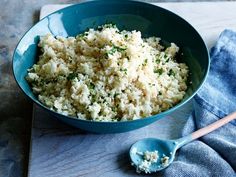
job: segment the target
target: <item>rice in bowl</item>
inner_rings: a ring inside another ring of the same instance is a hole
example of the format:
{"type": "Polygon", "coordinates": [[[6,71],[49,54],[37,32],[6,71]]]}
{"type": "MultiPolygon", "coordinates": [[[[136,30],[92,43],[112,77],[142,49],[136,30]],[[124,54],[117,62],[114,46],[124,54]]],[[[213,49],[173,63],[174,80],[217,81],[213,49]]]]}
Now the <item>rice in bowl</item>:
{"type": "Polygon", "coordinates": [[[173,42],[170,47],[165,48],[159,44],[160,38],[154,37],[142,38],[140,31],[121,31],[114,25],[110,24],[106,24],[95,29],[91,29],[75,37],[64,38],[59,36],[55,37],[49,34],[40,38],[39,46],[42,53],[39,57],[39,61],[30,68],[26,77],[31,86],[33,91],[38,97],[39,101],[51,109],[62,114],[77,117],[82,119],[98,121],[119,121],[139,119],[162,112],[172,107],[182,100],[185,94],[187,88],[188,68],[186,64],[177,62],[175,57],[179,49],[173,42]]]}

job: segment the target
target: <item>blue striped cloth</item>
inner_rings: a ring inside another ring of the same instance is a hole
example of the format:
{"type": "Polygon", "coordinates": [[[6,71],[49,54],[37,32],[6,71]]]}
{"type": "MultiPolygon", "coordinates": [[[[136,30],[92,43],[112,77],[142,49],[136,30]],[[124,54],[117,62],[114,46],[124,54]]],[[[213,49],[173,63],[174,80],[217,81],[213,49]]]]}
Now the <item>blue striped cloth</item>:
{"type": "MultiPolygon", "coordinates": [[[[232,112],[236,111],[236,32],[229,30],[224,30],[220,36],[215,46],[212,48],[210,53],[211,57],[211,64],[209,76],[201,89],[194,98],[194,110],[192,114],[189,118],[182,132],[182,136],[187,135],[196,130],[204,127],[211,123],[212,123],[232,112]]],[[[180,149],[176,161],[163,172],[165,177],[236,177],[236,122],[235,120],[203,137],[184,146],[180,149]]]]}

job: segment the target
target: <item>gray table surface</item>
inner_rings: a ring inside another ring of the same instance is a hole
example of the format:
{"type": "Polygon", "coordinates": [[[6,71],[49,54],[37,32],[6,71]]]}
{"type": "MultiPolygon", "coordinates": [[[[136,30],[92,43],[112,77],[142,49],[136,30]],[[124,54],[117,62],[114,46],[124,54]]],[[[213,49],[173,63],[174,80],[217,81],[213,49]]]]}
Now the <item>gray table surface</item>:
{"type": "MultiPolygon", "coordinates": [[[[0,107],[0,177],[15,176],[26,176],[28,163],[29,145],[32,116],[32,104],[20,90],[14,80],[11,68],[11,60],[14,49],[17,43],[24,33],[37,21],[38,21],[39,11],[42,6],[46,4],[71,3],[76,3],[79,1],[71,0],[42,0],[38,1],[24,0],[0,0],[1,5],[0,6],[0,98],[1,102],[0,107]]],[[[174,2],[177,0],[152,0],[151,2],[174,2]]]]}

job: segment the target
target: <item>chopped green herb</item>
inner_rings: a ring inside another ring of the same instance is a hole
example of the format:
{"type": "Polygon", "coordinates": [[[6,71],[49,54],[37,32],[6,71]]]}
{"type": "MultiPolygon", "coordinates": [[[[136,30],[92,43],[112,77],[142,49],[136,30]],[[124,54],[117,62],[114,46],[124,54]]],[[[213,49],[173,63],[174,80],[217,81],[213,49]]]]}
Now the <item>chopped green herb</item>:
{"type": "Polygon", "coordinates": [[[101,27],[106,28],[117,28],[116,24],[112,22],[105,24],[101,27]]]}
{"type": "Polygon", "coordinates": [[[96,101],[96,95],[92,95],[91,97],[91,101],[94,102],[96,101]]]}
{"type": "Polygon", "coordinates": [[[157,57],[155,61],[158,65],[159,64],[161,60],[158,58],[157,57]]]}
{"type": "Polygon", "coordinates": [[[111,108],[113,112],[117,112],[117,107],[113,107],[111,108]]]}
{"type": "Polygon", "coordinates": [[[175,74],[176,74],[171,68],[168,74],[169,76],[173,75],[171,76],[175,76],[175,74]]]}
{"type": "Polygon", "coordinates": [[[142,63],[142,66],[146,66],[147,64],[147,58],[146,60],[145,58],[144,63],[142,63]]]}
{"type": "Polygon", "coordinates": [[[115,93],[114,96],[115,99],[119,94],[120,93],[115,93]]]}
{"type": "Polygon", "coordinates": [[[98,26],[97,29],[99,31],[101,31],[105,28],[117,28],[116,24],[111,22],[109,23],[107,23],[101,26],[98,26]]]}
{"type": "Polygon", "coordinates": [[[124,37],[127,38],[128,38],[128,34],[125,34],[124,37]]]}
{"type": "Polygon", "coordinates": [[[127,69],[126,68],[124,69],[120,68],[120,71],[126,72],[124,73],[127,74],[127,69]]]}
{"type": "Polygon", "coordinates": [[[112,55],[116,52],[121,52],[126,50],[126,48],[123,48],[113,45],[111,49],[105,53],[106,58],[108,58],[109,53],[111,55],[112,55]]]}
{"type": "Polygon", "coordinates": [[[160,75],[165,71],[161,68],[159,69],[154,70],[154,73],[158,73],[160,75]]]}
{"type": "Polygon", "coordinates": [[[119,52],[125,51],[127,48],[122,48],[117,46],[113,46],[113,48],[114,48],[119,52]]]}
{"type": "Polygon", "coordinates": [[[98,26],[97,29],[98,31],[102,31],[103,29],[103,27],[102,26],[98,26]]]}
{"type": "Polygon", "coordinates": [[[89,89],[93,90],[95,87],[95,85],[91,82],[88,87],[89,87],[89,89]]]}
{"type": "Polygon", "coordinates": [[[83,32],[85,33],[82,33],[76,36],[79,38],[83,38],[87,36],[88,36],[88,32],[83,32]]]}
{"type": "Polygon", "coordinates": [[[104,55],[106,59],[108,59],[108,55],[109,55],[107,51],[104,55]]]}
{"type": "Polygon", "coordinates": [[[109,52],[108,50],[108,54],[114,55],[113,54],[118,50],[114,47],[112,47],[112,48],[109,52]]]}
{"type": "Polygon", "coordinates": [[[155,84],[149,83],[150,86],[155,86],[155,84]]]}
{"type": "Polygon", "coordinates": [[[68,80],[72,80],[77,77],[77,73],[70,73],[67,77],[68,80]]]}

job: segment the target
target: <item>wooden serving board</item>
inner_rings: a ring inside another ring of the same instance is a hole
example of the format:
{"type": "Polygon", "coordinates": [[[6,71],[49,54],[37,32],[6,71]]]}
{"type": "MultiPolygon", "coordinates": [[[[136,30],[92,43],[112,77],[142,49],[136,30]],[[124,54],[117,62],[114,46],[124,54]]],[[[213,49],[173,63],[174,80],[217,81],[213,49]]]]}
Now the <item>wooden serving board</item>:
{"type": "MultiPolygon", "coordinates": [[[[135,142],[140,139],[148,137],[168,138],[170,139],[179,138],[182,129],[187,118],[191,114],[192,106],[191,100],[186,106],[170,115],[148,126],[131,132],[116,134],[95,134],[84,132],[64,124],[54,119],[47,113],[34,104],[31,143],[31,148],[28,177],[31,177],[115,177],[130,177],[141,176],[136,174],[134,168],[130,165],[128,153],[129,147],[135,142]]],[[[199,2],[195,3],[161,3],[155,4],[168,9],[180,15],[192,24],[201,34],[209,47],[213,45],[217,39],[218,35],[226,28],[236,30],[236,2],[199,2]]],[[[65,5],[47,5],[41,8],[40,18],[54,11],[67,6],[65,5]]],[[[150,176],[161,176],[161,174],[154,174],[150,176]]]]}

